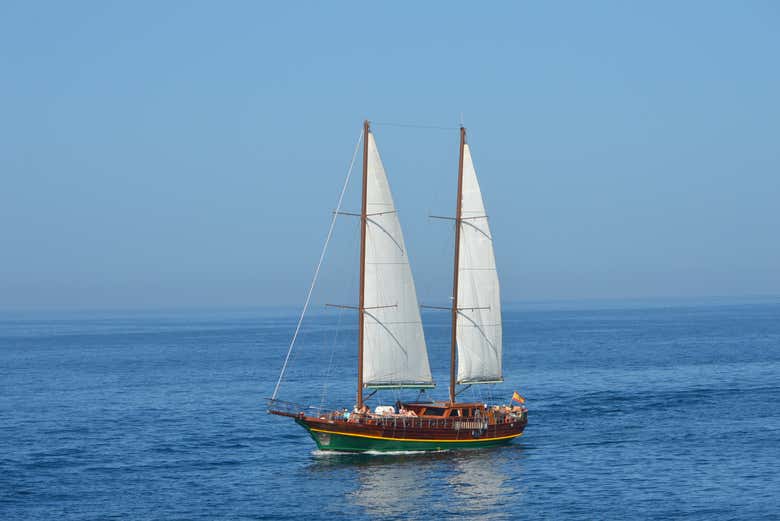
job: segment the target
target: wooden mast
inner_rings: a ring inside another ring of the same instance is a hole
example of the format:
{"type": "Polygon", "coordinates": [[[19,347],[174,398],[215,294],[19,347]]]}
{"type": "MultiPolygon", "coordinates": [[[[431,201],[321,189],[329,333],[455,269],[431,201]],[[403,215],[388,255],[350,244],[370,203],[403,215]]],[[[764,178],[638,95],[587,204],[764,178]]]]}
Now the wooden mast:
{"type": "Polygon", "coordinates": [[[369,128],[369,121],[364,119],[363,138],[363,166],[361,218],[360,269],[359,305],[358,342],[358,367],[357,390],[357,408],[362,410],[363,404],[363,365],[364,343],[364,319],[365,297],[365,265],[366,243],[367,209],[368,154],[369,128]]]}
{"type": "Polygon", "coordinates": [[[464,150],[466,139],[466,130],[462,125],[460,128],[460,143],[457,198],[455,224],[455,235],[454,258],[453,281],[452,312],[451,341],[451,357],[450,377],[449,396],[451,405],[455,403],[456,371],[456,336],[458,305],[459,253],[461,223],[464,150]]]}

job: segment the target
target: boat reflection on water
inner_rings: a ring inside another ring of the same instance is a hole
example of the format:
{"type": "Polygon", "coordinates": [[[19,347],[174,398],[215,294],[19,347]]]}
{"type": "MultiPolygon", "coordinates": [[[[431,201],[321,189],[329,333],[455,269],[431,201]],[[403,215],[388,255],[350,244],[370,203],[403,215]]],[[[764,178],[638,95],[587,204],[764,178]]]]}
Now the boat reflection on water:
{"type": "Polygon", "coordinates": [[[517,475],[518,466],[522,466],[523,456],[522,447],[514,446],[469,451],[413,452],[365,454],[315,453],[317,460],[309,469],[314,472],[347,471],[357,487],[346,495],[344,500],[371,517],[379,515],[384,518],[401,517],[415,519],[429,518],[433,515],[448,516],[478,516],[482,520],[511,519],[517,512],[517,505],[522,496],[522,488],[517,481],[509,478],[504,468],[512,465],[512,474],[517,475]]]}
{"type": "Polygon", "coordinates": [[[491,520],[508,519],[517,517],[517,505],[522,496],[522,490],[518,490],[517,483],[509,479],[503,469],[508,466],[522,464],[518,456],[522,453],[513,447],[497,451],[496,457],[459,457],[453,460],[454,468],[447,478],[451,497],[457,499],[457,513],[477,517],[482,520],[491,520]]]}

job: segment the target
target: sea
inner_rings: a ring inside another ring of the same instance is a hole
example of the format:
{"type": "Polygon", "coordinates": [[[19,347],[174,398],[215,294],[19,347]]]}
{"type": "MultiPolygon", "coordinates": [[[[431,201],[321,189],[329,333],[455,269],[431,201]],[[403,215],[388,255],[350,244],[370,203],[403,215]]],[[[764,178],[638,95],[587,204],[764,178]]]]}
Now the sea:
{"type": "MultiPolygon", "coordinates": [[[[524,436],[506,447],[480,450],[352,455],[318,451],[306,432],[288,418],[267,415],[266,399],[273,394],[298,316],[294,309],[0,313],[0,520],[445,519],[591,519],[780,520],[780,299],[748,302],[722,300],[701,302],[549,303],[508,305],[504,311],[504,384],[467,388],[460,399],[508,402],[515,390],[526,398],[530,417],[524,436]]],[[[306,319],[280,385],[278,398],[311,406],[352,407],[355,394],[356,340],[354,312],[317,311],[306,319]]],[[[433,373],[439,386],[422,397],[445,398],[447,390],[449,326],[447,313],[423,314],[433,373]]],[[[370,399],[373,406],[418,397],[418,391],[382,391],[370,399]]]]}

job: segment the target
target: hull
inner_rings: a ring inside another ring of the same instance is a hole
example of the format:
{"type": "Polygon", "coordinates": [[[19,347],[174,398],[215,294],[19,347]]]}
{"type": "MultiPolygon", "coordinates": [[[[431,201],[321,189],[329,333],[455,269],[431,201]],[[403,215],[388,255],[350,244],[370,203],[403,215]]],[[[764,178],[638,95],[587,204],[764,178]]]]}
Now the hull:
{"type": "Polygon", "coordinates": [[[435,451],[459,449],[477,449],[505,445],[522,435],[524,424],[511,426],[505,429],[489,429],[485,432],[467,431],[458,433],[418,429],[399,429],[390,434],[384,429],[360,428],[359,426],[344,424],[335,424],[296,418],[295,422],[306,429],[320,450],[354,452],[379,451],[435,451]]]}

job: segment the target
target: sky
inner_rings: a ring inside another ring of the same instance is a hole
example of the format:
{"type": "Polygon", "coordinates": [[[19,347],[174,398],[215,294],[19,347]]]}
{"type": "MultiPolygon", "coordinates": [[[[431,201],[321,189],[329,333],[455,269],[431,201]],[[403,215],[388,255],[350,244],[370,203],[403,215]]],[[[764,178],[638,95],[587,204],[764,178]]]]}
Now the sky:
{"type": "MultiPolygon", "coordinates": [[[[112,309],[182,307],[291,306],[302,304],[365,117],[371,121],[392,187],[422,302],[446,303],[451,284],[452,228],[427,216],[454,213],[459,121],[465,122],[493,233],[504,301],[586,299],[780,296],[780,66],[780,6],[775,2],[387,2],[69,2],[0,2],[0,309],[112,309]],[[440,129],[395,126],[388,123],[448,127],[440,129]]],[[[315,300],[354,303],[357,225],[340,217],[315,300]]],[[[348,189],[344,210],[359,210],[358,175],[348,189]]]]}

